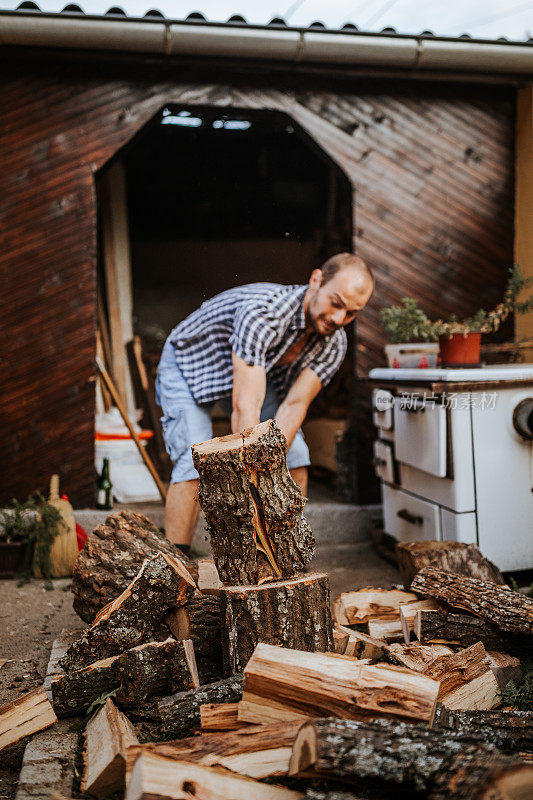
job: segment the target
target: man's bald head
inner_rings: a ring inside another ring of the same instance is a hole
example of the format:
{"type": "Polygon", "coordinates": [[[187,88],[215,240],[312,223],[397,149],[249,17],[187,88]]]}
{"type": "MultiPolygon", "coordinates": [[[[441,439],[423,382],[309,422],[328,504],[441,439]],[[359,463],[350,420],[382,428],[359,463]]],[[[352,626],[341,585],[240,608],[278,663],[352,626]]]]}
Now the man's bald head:
{"type": "Polygon", "coordinates": [[[354,254],[346,252],[334,255],[325,262],[321,268],[322,276],[321,285],[323,286],[331,280],[340,271],[344,269],[351,269],[360,275],[363,281],[374,283],[372,271],[362,258],[354,254]]]}

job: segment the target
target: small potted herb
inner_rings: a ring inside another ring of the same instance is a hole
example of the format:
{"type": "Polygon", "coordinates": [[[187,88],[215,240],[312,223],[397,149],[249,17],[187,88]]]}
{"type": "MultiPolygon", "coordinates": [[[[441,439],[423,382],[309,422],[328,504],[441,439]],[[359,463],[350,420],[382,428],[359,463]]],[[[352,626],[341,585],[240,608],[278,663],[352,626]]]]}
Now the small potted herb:
{"type": "Polygon", "coordinates": [[[519,265],[515,265],[511,268],[503,300],[496,308],[489,312],[481,309],[474,315],[462,321],[458,320],[456,315],[451,315],[447,322],[440,320],[433,324],[438,335],[441,358],[443,364],[467,365],[480,363],[480,356],[481,334],[495,332],[511,313],[518,314],[533,310],[533,294],[523,301],[518,302],[518,295],[525,289],[533,284],[533,278],[524,278],[519,265]]]}
{"type": "Polygon", "coordinates": [[[389,343],[384,347],[389,367],[423,368],[436,366],[438,351],[437,337],[434,325],[419,307],[416,298],[404,297],[400,306],[391,306],[381,311],[381,324],[385,331],[389,343]]]}
{"type": "Polygon", "coordinates": [[[32,563],[38,566],[43,577],[49,582],[50,576],[50,554],[51,546],[58,531],[61,518],[60,512],[39,494],[32,495],[23,503],[13,499],[7,508],[0,511],[0,575],[5,576],[19,573],[28,578],[31,574],[32,563]]]}

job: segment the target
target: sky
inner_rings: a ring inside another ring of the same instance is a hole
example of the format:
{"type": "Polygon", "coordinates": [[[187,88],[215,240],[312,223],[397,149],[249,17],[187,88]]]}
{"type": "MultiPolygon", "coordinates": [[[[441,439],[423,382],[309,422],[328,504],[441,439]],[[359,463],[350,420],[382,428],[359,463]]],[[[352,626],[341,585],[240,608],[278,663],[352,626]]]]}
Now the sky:
{"type": "MultiPolygon", "coordinates": [[[[522,40],[533,37],[533,0],[426,0],[243,0],[242,0],[70,0],[78,3],[86,13],[104,13],[108,8],[118,5],[130,16],[143,16],[147,10],[155,8],[169,18],[182,19],[192,12],[200,10],[209,21],[223,22],[234,14],[240,14],[250,23],[264,24],[279,15],[292,25],[306,27],[317,19],[331,28],[340,27],[347,22],[352,22],[364,31],[379,31],[386,27],[393,27],[400,33],[419,33],[428,29],[437,35],[456,36],[467,33],[476,38],[496,39],[501,36],[515,40],[522,40]]],[[[43,11],[60,11],[69,0],[35,0],[43,11]]],[[[15,9],[21,0],[0,0],[0,9],[15,9]]]]}

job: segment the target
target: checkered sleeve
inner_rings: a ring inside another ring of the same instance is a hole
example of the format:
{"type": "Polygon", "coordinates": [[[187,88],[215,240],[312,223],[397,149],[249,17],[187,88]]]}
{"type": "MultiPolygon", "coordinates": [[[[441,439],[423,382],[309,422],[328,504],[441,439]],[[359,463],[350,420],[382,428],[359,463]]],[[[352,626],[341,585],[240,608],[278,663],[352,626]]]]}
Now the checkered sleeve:
{"type": "Polygon", "coordinates": [[[328,342],[317,358],[309,366],[321,381],[322,387],[327,386],[343,362],[347,349],[347,340],[345,331],[340,328],[328,342]]]}
{"type": "Polygon", "coordinates": [[[234,353],[248,364],[252,366],[266,366],[266,354],[279,337],[279,332],[274,317],[268,308],[260,306],[255,302],[243,304],[237,311],[234,319],[233,332],[229,340],[234,353]]]}

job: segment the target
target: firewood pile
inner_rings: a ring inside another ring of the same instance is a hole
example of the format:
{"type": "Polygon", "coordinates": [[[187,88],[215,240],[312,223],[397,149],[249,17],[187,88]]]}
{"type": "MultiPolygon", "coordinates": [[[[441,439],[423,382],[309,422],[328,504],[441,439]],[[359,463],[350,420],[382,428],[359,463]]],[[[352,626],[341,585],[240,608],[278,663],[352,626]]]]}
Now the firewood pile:
{"type": "Polygon", "coordinates": [[[314,551],[313,537],[303,515],[304,501],[286,467],[283,436],[271,420],[241,435],[222,437],[193,447],[193,459],[200,476],[199,499],[206,516],[215,560],[193,563],[163,538],[146,518],[128,511],[112,515],[93,532],[79,557],[72,584],[75,610],[89,625],[59,660],[62,672],[51,684],[51,692],[36,690],[0,709],[0,749],[55,723],[58,717],[89,717],[84,732],[84,767],[80,791],[100,798],[116,792],[127,800],[297,800],[384,800],[400,796],[438,800],[524,800],[533,796],[533,712],[502,708],[502,689],[521,680],[521,658],[531,652],[533,640],[533,600],[506,587],[501,573],[470,544],[422,542],[397,545],[404,589],[367,588],[345,593],[335,600],[331,617],[328,575],[305,571],[314,551]]]}

